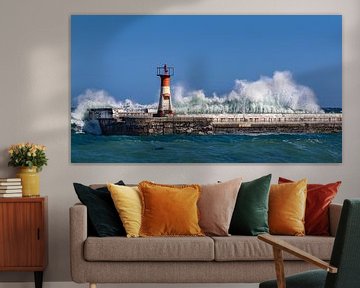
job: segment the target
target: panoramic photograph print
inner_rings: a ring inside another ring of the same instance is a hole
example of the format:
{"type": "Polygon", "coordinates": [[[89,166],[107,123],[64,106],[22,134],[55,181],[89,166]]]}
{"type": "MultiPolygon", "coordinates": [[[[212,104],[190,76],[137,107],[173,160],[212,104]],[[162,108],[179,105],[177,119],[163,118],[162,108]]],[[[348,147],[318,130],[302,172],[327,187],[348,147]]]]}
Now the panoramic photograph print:
{"type": "Polygon", "coordinates": [[[70,91],[71,119],[71,163],[342,163],[342,17],[338,15],[71,15],[71,87],[70,91]]]}

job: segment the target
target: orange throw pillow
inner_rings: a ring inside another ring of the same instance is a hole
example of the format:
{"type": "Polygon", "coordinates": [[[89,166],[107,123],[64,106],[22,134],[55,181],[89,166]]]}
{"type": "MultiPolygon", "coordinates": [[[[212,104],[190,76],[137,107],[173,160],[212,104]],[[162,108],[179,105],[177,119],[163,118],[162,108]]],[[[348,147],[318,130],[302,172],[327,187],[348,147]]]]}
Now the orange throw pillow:
{"type": "MultiPolygon", "coordinates": [[[[305,233],[308,235],[329,236],[329,226],[330,228],[329,219],[329,207],[332,201],[336,195],[339,187],[342,181],[338,181],[338,182],[326,184],[307,184],[307,198],[306,202],[305,223],[305,233]]],[[[278,183],[292,183],[293,181],[285,178],[279,177],[278,183]]]]}
{"type": "Polygon", "coordinates": [[[273,234],[288,235],[303,236],[305,232],[304,221],[305,215],[306,199],[307,189],[306,191],[307,181],[308,180],[304,179],[297,182],[281,184],[275,184],[271,185],[269,197],[269,225],[270,233],[273,234]]]}
{"type": "Polygon", "coordinates": [[[177,186],[156,184],[148,181],[142,181],[138,186],[141,192],[143,206],[142,215],[142,222],[140,232],[140,236],[191,236],[204,236],[198,223],[199,221],[197,204],[200,194],[200,185],[191,185],[177,186]]]}

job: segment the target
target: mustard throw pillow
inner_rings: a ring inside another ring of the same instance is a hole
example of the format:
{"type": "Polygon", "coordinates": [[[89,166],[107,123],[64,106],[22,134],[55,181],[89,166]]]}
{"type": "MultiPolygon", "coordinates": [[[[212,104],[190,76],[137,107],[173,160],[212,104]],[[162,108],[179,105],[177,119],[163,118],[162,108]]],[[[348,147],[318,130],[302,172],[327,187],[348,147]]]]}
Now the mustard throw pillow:
{"type": "Polygon", "coordinates": [[[143,212],[142,213],[142,223],[140,231],[140,236],[198,236],[202,236],[203,234],[198,223],[199,220],[198,215],[197,202],[200,195],[200,187],[197,185],[191,185],[177,186],[156,184],[148,181],[142,181],[138,186],[141,192],[143,212]]]}
{"type": "Polygon", "coordinates": [[[281,184],[275,184],[271,185],[269,197],[269,225],[270,233],[273,234],[290,235],[303,236],[305,233],[304,221],[305,215],[306,200],[307,192],[307,179],[303,179],[297,182],[281,184]]]}
{"type": "Polygon", "coordinates": [[[140,192],[138,188],[136,187],[121,186],[112,184],[108,184],[107,186],[113,200],[116,208],[124,227],[126,231],[127,237],[139,237],[139,232],[141,225],[141,214],[142,208],[140,192]]]}

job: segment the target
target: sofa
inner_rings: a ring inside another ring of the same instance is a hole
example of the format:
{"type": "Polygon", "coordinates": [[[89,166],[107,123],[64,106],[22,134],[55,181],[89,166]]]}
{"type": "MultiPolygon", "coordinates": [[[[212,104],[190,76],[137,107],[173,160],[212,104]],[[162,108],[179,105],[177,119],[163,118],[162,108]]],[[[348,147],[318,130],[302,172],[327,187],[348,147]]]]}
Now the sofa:
{"type": "MultiPolygon", "coordinates": [[[[88,235],[87,207],[82,204],[76,204],[70,208],[70,247],[71,273],[73,281],[80,283],[89,283],[91,288],[95,288],[97,283],[255,283],[274,278],[275,272],[271,247],[253,236],[205,237],[155,237],[137,238],[115,237],[94,237],[88,235]]],[[[329,209],[330,225],[330,236],[278,236],[282,239],[326,261],[330,258],[342,206],[338,204],[331,204],[329,209]]],[[[286,274],[291,274],[311,269],[311,265],[297,259],[290,255],[284,254],[286,274]]]]}

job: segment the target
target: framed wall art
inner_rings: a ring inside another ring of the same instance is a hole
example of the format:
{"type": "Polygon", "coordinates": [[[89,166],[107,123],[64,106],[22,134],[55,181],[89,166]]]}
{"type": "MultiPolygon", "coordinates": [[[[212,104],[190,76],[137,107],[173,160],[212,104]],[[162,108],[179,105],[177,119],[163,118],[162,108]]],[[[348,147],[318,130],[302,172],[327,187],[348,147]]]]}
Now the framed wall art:
{"type": "Polygon", "coordinates": [[[338,15],[72,15],[71,20],[71,163],[342,163],[342,17],[338,15]]]}

